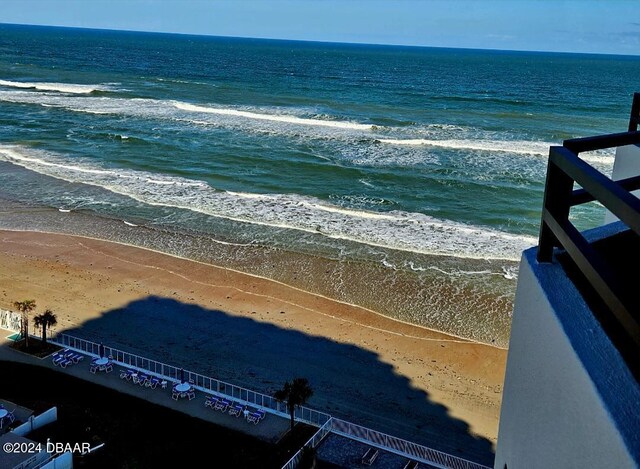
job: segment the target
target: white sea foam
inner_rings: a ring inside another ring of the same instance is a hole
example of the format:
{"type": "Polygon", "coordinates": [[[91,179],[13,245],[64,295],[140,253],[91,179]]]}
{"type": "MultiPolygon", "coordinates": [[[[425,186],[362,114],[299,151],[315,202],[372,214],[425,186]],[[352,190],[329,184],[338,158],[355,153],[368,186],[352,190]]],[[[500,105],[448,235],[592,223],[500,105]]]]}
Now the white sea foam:
{"type": "Polygon", "coordinates": [[[0,80],[0,86],[29,89],[34,89],[44,91],[54,91],[63,93],[80,94],[88,94],[97,91],[112,91],[111,87],[107,85],[89,85],[81,84],[61,83],[39,82],[20,82],[4,80],[0,80]]]}
{"type": "Polygon", "coordinates": [[[308,132],[325,132],[324,136],[331,135],[330,131],[356,132],[371,131],[372,125],[340,120],[328,120],[308,118],[285,113],[280,109],[258,109],[250,111],[224,107],[201,106],[179,101],[136,98],[125,98],[89,96],[85,97],[60,95],[56,93],[33,93],[22,91],[0,91],[0,101],[61,107],[72,111],[101,115],[110,114],[160,119],[170,119],[203,126],[224,126],[248,130],[258,130],[271,133],[295,133],[298,128],[315,129],[308,132]]]}
{"type": "MultiPolygon", "coordinates": [[[[549,154],[549,150],[550,146],[562,144],[559,142],[550,142],[527,140],[508,140],[486,139],[478,138],[474,136],[470,136],[466,139],[378,139],[379,142],[392,145],[425,146],[452,149],[491,152],[500,152],[512,154],[539,156],[546,158],[549,154]]],[[[599,151],[581,154],[581,156],[584,160],[592,163],[607,164],[612,164],[614,156],[610,151],[599,151]]]]}
{"type": "Polygon", "coordinates": [[[516,235],[489,228],[438,219],[424,214],[399,211],[375,212],[338,207],[317,199],[293,194],[251,194],[217,190],[202,182],[183,178],[130,170],[107,170],[91,162],[16,145],[0,145],[0,159],[52,177],[76,183],[93,185],[129,197],[145,204],[178,208],[243,222],[321,234],[331,238],[348,240],[378,246],[421,253],[462,257],[518,260],[522,250],[534,244],[536,238],[516,235]]]}
{"type": "Polygon", "coordinates": [[[410,269],[417,272],[423,272],[427,270],[425,267],[418,266],[417,267],[413,261],[409,261],[407,264],[410,269]]]}
{"type": "MultiPolygon", "coordinates": [[[[115,114],[118,112],[102,111],[88,109],[76,108],[69,107],[68,109],[72,111],[78,112],[82,112],[91,114],[102,115],[115,114]]],[[[43,104],[41,105],[45,106],[47,105],[43,104]]]]}
{"type": "Polygon", "coordinates": [[[546,156],[549,152],[549,146],[554,144],[547,142],[526,141],[520,140],[516,141],[500,140],[478,140],[472,139],[466,140],[450,139],[444,140],[422,139],[377,139],[382,143],[397,145],[424,145],[444,148],[483,151],[498,151],[516,154],[535,155],[546,156]]]}
{"type": "Polygon", "coordinates": [[[516,267],[502,267],[503,276],[505,279],[512,280],[516,280],[518,276],[518,268],[516,267]]]}
{"type": "MultiPolygon", "coordinates": [[[[39,105],[98,115],[118,115],[183,122],[188,125],[231,128],[246,132],[254,132],[308,138],[319,138],[331,141],[341,139],[348,143],[336,152],[335,148],[330,149],[332,153],[357,165],[440,165],[440,157],[437,152],[430,152],[425,149],[436,148],[481,152],[487,155],[521,155],[543,159],[548,155],[549,146],[561,143],[519,139],[478,129],[440,124],[432,124],[410,128],[376,127],[367,124],[338,120],[315,119],[297,116],[278,108],[249,110],[198,105],[172,100],[109,97],[105,96],[72,96],[46,92],[40,93],[14,90],[8,91],[0,90],[0,101],[39,105]]],[[[600,169],[610,168],[613,162],[612,152],[600,151],[581,155],[586,161],[598,165],[600,169]]]]}
{"type": "Polygon", "coordinates": [[[359,182],[368,187],[372,187],[371,188],[375,187],[372,183],[365,179],[358,179],[359,182]]]}
{"type": "Polygon", "coordinates": [[[124,224],[128,226],[134,227],[138,227],[138,225],[127,221],[125,220],[123,220],[124,224]]]}
{"type": "Polygon", "coordinates": [[[303,118],[291,115],[279,114],[267,114],[228,108],[201,106],[183,102],[175,101],[174,106],[180,110],[198,113],[203,113],[239,117],[250,119],[269,121],[281,122],[289,124],[315,126],[346,129],[361,130],[372,130],[372,125],[351,122],[303,118]]]}
{"type": "Polygon", "coordinates": [[[386,267],[395,270],[397,270],[397,266],[390,262],[385,258],[384,257],[381,261],[381,263],[386,267]]]}

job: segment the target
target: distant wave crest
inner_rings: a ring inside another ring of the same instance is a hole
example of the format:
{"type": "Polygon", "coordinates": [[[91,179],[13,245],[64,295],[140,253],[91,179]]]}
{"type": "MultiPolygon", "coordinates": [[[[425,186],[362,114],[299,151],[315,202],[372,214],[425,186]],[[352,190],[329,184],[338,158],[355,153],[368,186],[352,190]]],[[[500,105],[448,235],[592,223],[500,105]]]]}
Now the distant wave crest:
{"type": "MultiPolygon", "coordinates": [[[[263,134],[322,139],[333,142],[340,141],[345,142],[338,151],[333,150],[332,157],[349,160],[352,164],[362,166],[436,164],[438,159],[434,152],[429,152],[428,148],[441,148],[445,150],[460,150],[470,153],[480,152],[508,157],[512,155],[521,155],[525,157],[546,158],[550,146],[561,143],[530,140],[478,129],[437,123],[417,125],[410,127],[382,127],[345,120],[336,115],[331,118],[307,118],[299,109],[261,108],[243,109],[209,105],[200,105],[174,100],[96,96],[73,96],[57,93],[37,93],[16,90],[6,91],[0,90],[0,101],[38,105],[54,109],[60,109],[97,115],[132,116],[138,118],[178,121],[190,126],[201,127],[206,131],[211,127],[229,128],[244,132],[257,132],[263,134]]],[[[606,151],[581,154],[582,159],[609,170],[613,163],[613,153],[606,151]]]]}
{"type": "Polygon", "coordinates": [[[55,91],[63,93],[80,94],[89,94],[96,91],[112,91],[111,87],[107,85],[93,85],[79,84],[61,83],[39,82],[20,82],[4,80],[0,80],[0,86],[28,89],[34,89],[44,91],[55,91]]]}
{"type": "Polygon", "coordinates": [[[360,130],[372,130],[372,125],[343,121],[325,120],[305,118],[290,115],[258,113],[228,108],[210,107],[175,101],[174,104],[176,108],[184,111],[213,114],[233,116],[259,120],[280,122],[292,124],[318,126],[325,127],[360,130]]]}
{"type": "Polygon", "coordinates": [[[549,147],[555,143],[518,140],[507,141],[503,140],[476,140],[446,139],[438,140],[437,139],[378,139],[382,143],[396,145],[421,145],[455,149],[460,149],[482,151],[499,151],[517,154],[525,154],[545,156],[549,154],[549,147]]]}

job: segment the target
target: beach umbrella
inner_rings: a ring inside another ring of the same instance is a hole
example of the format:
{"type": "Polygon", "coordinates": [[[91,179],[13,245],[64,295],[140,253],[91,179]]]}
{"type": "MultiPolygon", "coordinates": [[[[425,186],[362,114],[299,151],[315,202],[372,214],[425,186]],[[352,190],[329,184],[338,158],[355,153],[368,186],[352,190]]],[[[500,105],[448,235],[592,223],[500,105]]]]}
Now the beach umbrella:
{"type": "Polygon", "coordinates": [[[99,352],[100,358],[103,358],[105,354],[105,349],[103,344],[101,343],[99,346],[99,352]]]}
{"type": "Polygon", "coordinates": [[[183,383],[185,382],[184,373],[184,369],[182,368],[180,368],[179,372],[180,376],[180,380],[182,384],[183,383]]]}

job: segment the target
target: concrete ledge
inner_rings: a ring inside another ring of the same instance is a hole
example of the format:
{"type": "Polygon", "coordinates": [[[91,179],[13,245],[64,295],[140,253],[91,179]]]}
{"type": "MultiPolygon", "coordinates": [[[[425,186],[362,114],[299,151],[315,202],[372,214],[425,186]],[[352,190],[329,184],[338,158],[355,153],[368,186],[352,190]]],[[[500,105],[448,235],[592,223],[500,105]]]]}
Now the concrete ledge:
{"type": "MultiPolygon", "coordinates": [[[[507,464],[509,468],[598,467],[637,467],[640,462],[640,412],[640,388],[623,359],[559,263],[539,264],[536,260],[536,247],[523,252],[516,297],[501,416],[495,467],[501,469],[507,464]]],[[[591,240],[618,232],[625,226],[617,224],[590,231],[587,235],[591,240]]]]}

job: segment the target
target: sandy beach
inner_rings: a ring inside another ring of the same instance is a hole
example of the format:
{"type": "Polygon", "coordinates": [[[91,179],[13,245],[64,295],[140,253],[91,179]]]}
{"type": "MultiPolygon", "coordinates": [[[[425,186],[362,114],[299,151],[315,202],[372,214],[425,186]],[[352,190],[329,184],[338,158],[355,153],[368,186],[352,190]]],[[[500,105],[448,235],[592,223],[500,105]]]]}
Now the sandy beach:
{"type": "Polygon", "coordinates": [[[365,309],[316,295],[270,280],[129,246],[74,236],[0,230],[0,308],[10,308],[13,301],[34,298],[40,312],[49,307],[59,316],[56,331],[89,338],[264,392],[272,392],[286,380],[300,375],[308,378],[316,392],[308,405],[354,422],[486,464],[492,464],[497,431],[506,356],[506,350],[461,339],[394,320],[365,309]]]}

